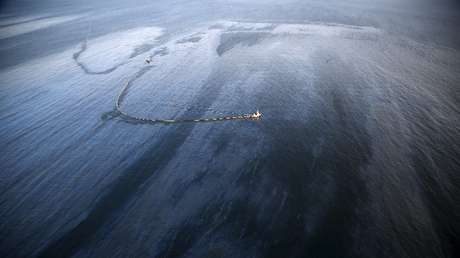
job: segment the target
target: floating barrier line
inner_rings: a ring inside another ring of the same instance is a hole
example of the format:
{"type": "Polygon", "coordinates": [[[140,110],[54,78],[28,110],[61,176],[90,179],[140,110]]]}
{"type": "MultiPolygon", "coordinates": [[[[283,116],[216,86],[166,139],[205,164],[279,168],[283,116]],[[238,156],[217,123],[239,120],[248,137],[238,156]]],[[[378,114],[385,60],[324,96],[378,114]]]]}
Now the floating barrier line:
{"type": "Polygon", "coordinates": [[[121,108],[123,99],[126,94],[128,89],[130,85],[130,81],[128,81],[122,89],[119,94],[116,100],[116,111],[123,117],[131,120],[135,120],[140,122],[163,123],[174,123],[197,122],[215,122],[233,120],[257,120],[261,118],[262,114],[257,109],[256,112],[245,114],[236,115],[232,115],[217,117],[201,118],[179,119],[166,119],[156,118],[140,117],[131,115],[126,112],[121,108]]]}

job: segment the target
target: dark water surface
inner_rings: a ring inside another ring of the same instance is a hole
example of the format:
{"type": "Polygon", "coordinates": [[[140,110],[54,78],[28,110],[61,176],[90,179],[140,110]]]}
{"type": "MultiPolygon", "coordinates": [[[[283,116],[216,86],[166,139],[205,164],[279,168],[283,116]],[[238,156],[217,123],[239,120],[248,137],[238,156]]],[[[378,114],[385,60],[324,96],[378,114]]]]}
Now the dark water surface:
{"type": "Polygon", "coordinates": [[[2,1],[0,8],[0,194],[0,257],[460,257],[460,3],[453,1],[334,1],[257,1],[205,1],[23,1],[2,1]],[[249,113],[259,109],[263,114],[262,120],[209,123],[151,124],[126,119],[115,111],[115,100],[127,80],[131,86],[123,99],[123,110],[135,116],[184,119],[249,113]]]}

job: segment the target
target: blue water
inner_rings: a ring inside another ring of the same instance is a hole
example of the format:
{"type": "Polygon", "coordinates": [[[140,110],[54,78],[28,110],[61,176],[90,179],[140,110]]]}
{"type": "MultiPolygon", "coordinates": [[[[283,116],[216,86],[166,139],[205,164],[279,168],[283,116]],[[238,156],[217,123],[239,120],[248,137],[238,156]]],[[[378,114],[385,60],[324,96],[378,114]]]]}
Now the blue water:
{"type": "Polygon", "coordinates": [[[0,257],[458,257],[460,242],[460,76],[460,5],[453,1],[255,1],[48,1],[3,1],[0,6],[0,190],[0,257]],[[127,81],[132,84],[123,100],[123,110],[135,116],[169,119],[182,119],[251,113],[258,109],[264,114],[261,120],[239,120],[214,123],[142,123],[124,118],[114,109],[117,97],[127,81]]]}

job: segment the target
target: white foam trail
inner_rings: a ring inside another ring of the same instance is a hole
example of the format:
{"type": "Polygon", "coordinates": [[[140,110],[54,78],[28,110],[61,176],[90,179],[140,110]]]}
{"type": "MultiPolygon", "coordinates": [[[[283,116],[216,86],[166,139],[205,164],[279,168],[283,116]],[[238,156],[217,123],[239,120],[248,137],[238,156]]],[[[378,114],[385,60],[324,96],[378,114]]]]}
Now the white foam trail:
{"type": "Polygon", "coordinates": [[[144,44],[153,44],[163,33],[163,29],[158,27],[141,27],[128,30],[112,33],[92,39],[87,42],[87,49],[83,52],[79,58],[79,60],[91,69],[98,70],[104,70],[126,61],[132,54],[136,47],[138,47],[144,44]]]}
{"type": "MultiPolygon", "coordinates": [[[[28,22],[23,23],[9,26],[2,28],[0,28],[0,39],[4,39],[24,34],[42,29],[53,26],[59,24],[75,20],[82,17],[82,15],[72,15],[70,16],[64,16],[48,18],[37,20],[32,20],[28,22]]],[[[22,20],[17,20],[20,21],[22,20]]]]}
{"type": "Polygon", "coordinates": [[[45,16],[41,15],[22,16],[16,17],[18,16],[12,16],[0,15],[0,26],[9,26],[13,25],[17,23],[21,23],[28,22],[39,19],[45,18],[45,16]]]}
{"type": "Polygon", "coordinates": [[[227,28],[228,32],[236,31],[237,32],[269,32],[273,34],[296,34],[313,35],[329,37],[340,36],[346,35],[352,33],[377,33],[381,32],[378,28],[367,26],[355,26],[331,23],[308,23],[298,24],[292,23],[282,23],[258,22],[259,23],[244,22],[222,21],[217,23],[223,27],[227,28]]]}

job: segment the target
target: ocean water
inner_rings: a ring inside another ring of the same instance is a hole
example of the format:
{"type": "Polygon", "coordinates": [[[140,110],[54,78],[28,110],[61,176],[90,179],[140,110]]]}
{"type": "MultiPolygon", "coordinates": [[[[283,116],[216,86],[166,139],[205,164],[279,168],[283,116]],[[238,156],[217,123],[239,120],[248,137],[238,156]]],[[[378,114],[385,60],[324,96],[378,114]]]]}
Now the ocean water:
{"type": "Polygon", "coordinates": [[[227,0],[209,1],[28,1],[2,1],[0,12],[0,257],[458,257],[460,253],[460,6],[456,1],[362,1],[227,0]],[[170,124],[141,122],[121,116],[115,107],[117,98],[127,82],[128,88],[121,104],[124,111],[133,116],[163,119],[183,119],[245,114],[260,110],[263,118],[257,120],[238,120],[210,123],[184,123],[170,124]]]}

